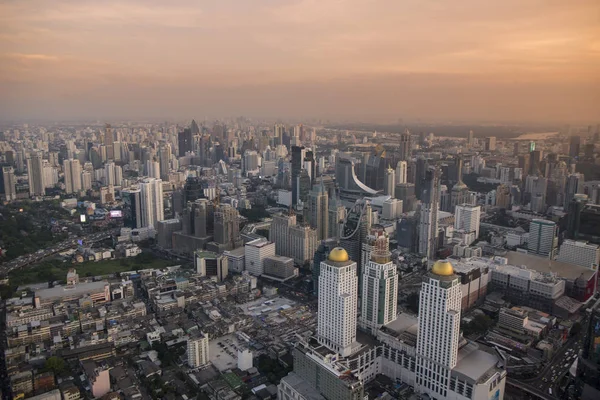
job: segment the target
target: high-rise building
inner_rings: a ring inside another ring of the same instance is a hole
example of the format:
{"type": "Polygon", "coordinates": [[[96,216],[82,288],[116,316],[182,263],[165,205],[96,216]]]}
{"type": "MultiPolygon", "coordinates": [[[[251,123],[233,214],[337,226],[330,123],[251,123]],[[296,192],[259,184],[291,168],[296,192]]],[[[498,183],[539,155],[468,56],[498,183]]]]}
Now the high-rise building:
{"type": "Polygon", "coordinates": [[[7,202],[8,201],[16,200],[16,181],[14,172],[13,168],[9,166],[4,166],[6,167],[2,167],[2,172],[4,196],[7,202]]]}
{"type": "Polygon", "coordinates": [[[188,337],[187,345],[188,365],[192,368],[197,368],[205,365],[210,362],[209,351],[209,338],[208,334],[202,332],[198,334],[189,338],[188,337]]]}
{"type": "Polygon", "coordinates": [[[82,170],[79,160],[75,159],[65,159],[63,162],[63,168],[65,184],[65,194],[79,193],[82,189],[82,182],[81,178],[82,170]]]}
{"type": "Polygon", "coordinates": [[[566,236],[571,239],[579,239],[579,232],[581,224],[581,215],[583,210],[588,202],[588,196],[584,194],[577,194],[568,204],[567,225],[566,236]]]}
{"type": "Polygon", "coordinates": [[[580,173],[575,173],[569,175],[566,180],[565,185],[565,195],[564,200],[567,204],[571,202],[575,196],[575,195],[579,193],[583,193],[584,179],[584,175],[580,173]]]}
{"type": "Polygon", "coordinates": [[[307,225],[295,225],[290,227],[288,232],[289,236],[289,255],[284,255],[293,258],[295,263],[299,265],[304,265],[310,263],[316,250],[318,243],[316,230],[307,225]]]}
{"type": "Polygon", "coordinates": [[[245,270],[249,273],[255,276],[261,276],[264,272],[264,262],[265,258],[275,255],[275,244],[263,238],[259,238],[251,241],[245,244],[245,270]]]}
{"type": "Polygon", "coordinates": [[[269,240],[275,244],[275,254],[290,257],[290,243],[289,230],[291,227],[296,225],[296,215],[292,213],[286,214],[274,215],[269,232],[269,240]]]}
{"type": "Polygon", "coordinates": [[[346,216],[346,209],[341,203],[340,199],[336,197],[332,197],[332,199],[329,203],[328,212],[328,238],[340,238],[340,224],[345,220],[346,216]]]}
{"type": "Polygon", "coordinates": [[[328,210],[329,212],[328,195],[321,179],[320,184],[315,184],[310,192],[308,196],[308,224],[317,231],[317,240],[323,240],[329,238],[329,231],[328,227],[329,219],[328,210]]]}
{"type": "Polygon", "coordinates": [[[247,176],[248,173],[258,173],[259,167],[259,157],[258,153],[254,150],[247,150],[244,154],[244,172],[247,176]]]}
{"type": "Polygon", "coordinates": [[[474,135],[473,130],[470,130],[468,134],[467,143],[467,148],[472,148],[474,144],[474,135]]]}
{"type": "Polygon", "coordinates": [[[582,352],[577,361],[577,372],[575,376],[575,398],[582,400],[595,400],[600,398],[600,300],[598,300],[586,309],[586,317],[583,321],[587,321],[584,325],[583,329],[584,337],[582,352]]]}
{"type": "Polygon", "coordinates": [[[30,196],[40,196],[45,194],[45,187],[43,165],[42,152],[36,150],[27,160],[27,164],[29,183],[29,190],[30,196]]]}
{"type": "Polygon", "coordinates": [[[574,159],[578,158],[580,151],[581,141],[581,137],[579,136],[571,136],[569,140],[569,158],[574,159]]]}
{"type": "MultiPolygon", "coordinates": [[[[186,153],[193,151],[193,134],[191,128],[186,128],[178,133],[178,152],[180,158],[186,155],[186,153]]],[[[192,122],[195,124],[195,121],[192,122]]]]}
{"type": "Polygon", "coordinates": [[[488,151],[495,151],[496,149],[496,137],[490,136],[491,137],[486,137],[485,144],[485,150],[488,151]]]}
{"type": "Polygon", "coordinates": [[[114,159],[114,146],[113,148],[114,140],[114,134],[112,128],[110,124],[106,124],[105,127],[104,137],[104,141],[103,142],[106,149],[107,159],[114,159]]]}
{"type": "Polygon", "coordinates": [[[141,197],[141,207],[142,227],[155,227],[156,222],[164,220],[163,193],[162,179],[146,178],[140,183],[141,197]]]}
{"type": "Polygon", "coordinates": [[[358,299],[358,281],[356,263],[349,259],[348,253],[342,247],[333,249],[330,253],[327,260],[322,262],[320,267],[317,325],[317,339],[324,345],[338,353],[343,357],[351,355],[360,345],[356,340],[357,318],[356,308],[358,299]]]}
{"type": "Polygon", "coordinates": [[[439,206],[440,178],[440,172],[438,168],[434,167],[430,167],[427,171],[424,183],[423,197],[421,207],[419,213],[419,240],[418,251],[429,259],[433,260],[437,251],[438,216],[439,206]]]}
{"type": "MultiPolygon", "coordinates": [[[[366,266],[372,259],[372,254],[374,251],[385,252],[389,251],[389,236],[384,227],[378,224],[375,224],[370,227],[367,234],[361,243],[361,266],[366,266]]],[[[362,269],[359,278],[359,286],[362,291],[362,275],[365,275],[362,269]]]]}
{"type": "Polygon", "coordinates": [[[511,206],[511,198],[510,187],[506,184],[500,184],[496,189],[496,206],[500,208],[507,209],[511,206]]]}
{"type": "MultiPolygon", "coordinates": [[[[474,233],[474,239],[477,239],[479,236],[480,224],[481,210],[480,206],[476,206],[465,204],[456,206],[455,211],[455,218],[454,229],[464,231],[468,233],[474,233]]],[[[469,246],[472,242],[470,243],[464,243],[469,246]]]]}
{"type": "Polygon", "coordinates": [[[176,218],[172,219],[169,219],[157,222],[157,240],[159,248],[167,249],[171,249],[173,246],[173,233],[181,231],[182,225],[180,220],[176,218]]]}
{"type": "Polygon", "coordinates": [[[402,184],[407,183],[407,162],[405,161],[398,161],[396,168],[395,174],[395,178],[396,184],[402,184]]]}
{"type": "Polygon", "coordinates": [[[542,150],[532,150],[529,154],[529,167],[528,174],[531,175],[541,175],[543,171],[542,170],[541,165],[543,157],[543,153],[542,150]]]}
{"type": "Polygon", "coordinates": [[[124,189],[121,193],[124,205],[124,224],[125,226],[133,229],[142,227],[142,209],[141,192],[140,188],[135,188],[124,189]]]}
{"type": "Polygon", "coordinates": [[[299,178],[301,174],[302,167],[306,152],[306,148],[299,146],[292,146],[291,169],[292,191],[292,205],[296,205],[298,203],[299,195],[299,178]]]}
{"type": "Polygon", "coordinates": [[[197,274],[203,277],[215,277],[219,283],[220,282],[227,278],[229,268],[227,255],[221,254],[205,251],[199,250],[194,253],[194,261],[197,274]]]}
{"type": "MultiPolygon", "coordinates": [[[[428,394],[432,398],[447,398],[450,392],[456,391],[452,384],[454,380],[451,375],[452,369],[457,365],[460,334],[461,302],[462,296],[460,278],[454,274],[453,268],[449,261],[441,260],[435,263],[430,273],[423,278],[423,283],[420,293],[416,355],[417,361],[415,391],[419,393],[428,394]]],[[[472,398],[471,394],[468,389],[466,398],[472,398]]]]}
{"type": "Polygon", "coordinates": [[[533,219],[530,223],[528,245],[528,251],[531,253],[536,254],[554,259],[558,243],[558,228],[555,222],[541,219],[533,219]]]}
{"type": "MultiPolygon", "coordinates": [[[[359,324],[364,330],[369,330],[373,333],[382,326],[390,323],[396,319],[397,309],[398,283],[398,273],[395,265],[391,261],[389,250],[381,250],[377,247],[371,254],[371,260],[363,267],[362,283],[361,306],[361,315],[359,320],[359,324]]],[[[378,240],[383,242],[383,238],[378,240]]]]}
{"type": "Polygon", "coordinates": [[[146,175],[150,178],[160,179],[160,163],[154,160],[147,160],[145,165],[146,175]]]}
{"type": "Polygon", "coordinates": [[[108,185],[116,185],[115,173],[116,167],[115,163],[111,161],[110,161],[105,164],[104,169],[104,176],[105,184],[108,185]]]}
{"type": "Polygon", "coordinates": [[[169,173],[171,169],[170,167],[171,159],[171,145],[168,143],[164,143],[160,146],[159,151],[160,173],[160,178],[164,181],[168,181],[169,173]]]}
{"type": "Polygon", "coordinates": [[[82,189],[85,191],[89,190],[92,188],[92,184],[93,178],[92,180],[92,175],[93,174],[88,171],[83,171],[81,174],[82,189]]]}
{"type": "Polygon", "coordinates": [[[597,269],[600,264],[600,246],[583,241],[565,240],[560,247],[559,253],[557,257],[557,261],[568,263],[594,269],[597,269]]]}
{"type": "Polygon", "coordinates": [[[411,152],[411,135],[407,128],[405,132],[400,135],[399,142],[398,153],[399,151],[399,159],[402,161],[406,161],[410,160],[411,152]]]}
{"type": "Polygon", "coordinates": [[[389,167],[385,170],[384,177],[384,193],[387,195],[394,197],[395,195],[395,170],[390,167],[389,167]]]}
{"type": "Polygon", "coordinates": [[[217,244],[224,245],[226,250],[230,250],[240,246],[242,242],[239,233],[239,213],[235,208],[228,204],[220,204],[214,213],[214,239],[217,244]]]}
{"type": "Polygon", "coordinates": [[[331,238],[320,242],[314,255],[312,268],[313,288],[313,293],[318,296],[318,281],[319,279],[321,262],[326,260],[328,256],[330,251],[337,247],[337,239],[331,238]]]}

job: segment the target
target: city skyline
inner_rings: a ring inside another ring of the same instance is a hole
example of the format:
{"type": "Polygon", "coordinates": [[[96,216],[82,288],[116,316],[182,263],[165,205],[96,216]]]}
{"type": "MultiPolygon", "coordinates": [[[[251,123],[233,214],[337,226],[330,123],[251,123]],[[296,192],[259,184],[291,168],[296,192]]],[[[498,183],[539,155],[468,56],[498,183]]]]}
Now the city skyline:
{"type": "Polygon", "coordinates": [[[573,3],[533,1],[527,4],[511,1],[491,5],[478,2],[440,3],[373,1],[258,1],[251,4],[229,1],[213,4],[201,1],[179,1],[166,7],[157,2],[99,3],[61,1],[48,6],[37,1],[9,2],[0,5],[0,90],[9,95],[2,97],[0,119],[141,118],[152,116],[174,117],[247,115],[254,117],[303,118],[307,117],[388,122],[403,119],[553,122],[594,122],[600,84],[596,71],[600,64],[600,31],[594,18],[600,10],[600,4],[592,0],[584,0],[573,3]]]}

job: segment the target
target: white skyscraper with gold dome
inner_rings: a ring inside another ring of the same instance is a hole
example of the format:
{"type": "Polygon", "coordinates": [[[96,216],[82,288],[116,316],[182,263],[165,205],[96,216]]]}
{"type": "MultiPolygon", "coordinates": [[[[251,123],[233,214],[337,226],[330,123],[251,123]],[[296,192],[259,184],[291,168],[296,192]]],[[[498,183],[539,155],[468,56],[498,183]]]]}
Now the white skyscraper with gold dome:
{"type": "Polygon", "coordinates": [[[321,262],[319,281],[317,340],[321,343],[344,357],[351,355],[360,345],[356,341],[358,289],[357,263],[349,259],[347,251],[340,247],[336,247],[330,253],[327,260],[321,262]]]}
{"type": "Polygon", "coordinates": [[[417,391],[430,394],[434,398],[444,397],[448,395],[452,369],[457,365],[457,358],[459,346],[460,332],[461,301],[462,297],[460,278],[454,274],[453,268],[449,261],[441,260],[434,264],[429,274],[423,279],[423,283],[420,293],[420,302],[418,320],[418,332],[416,352],[417,357],[416,384],[417,391]]]}

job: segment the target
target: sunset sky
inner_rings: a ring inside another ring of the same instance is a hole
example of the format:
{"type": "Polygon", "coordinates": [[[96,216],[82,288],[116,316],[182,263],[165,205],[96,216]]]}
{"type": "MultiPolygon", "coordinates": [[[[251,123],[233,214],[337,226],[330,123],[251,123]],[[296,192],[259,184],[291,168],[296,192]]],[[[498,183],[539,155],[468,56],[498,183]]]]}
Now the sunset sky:
{"type": "Polygon", "coordinates": [[[304,118],[309,117],[379,121],[407,119],[558,122],[597,123],[600,117],[600,0],[457,0],[173,0],[169,1],[149,0],[0,0],[0,118],[140,118],[145,117],[202,118],[242,115],[258,117],[304,118]]]}

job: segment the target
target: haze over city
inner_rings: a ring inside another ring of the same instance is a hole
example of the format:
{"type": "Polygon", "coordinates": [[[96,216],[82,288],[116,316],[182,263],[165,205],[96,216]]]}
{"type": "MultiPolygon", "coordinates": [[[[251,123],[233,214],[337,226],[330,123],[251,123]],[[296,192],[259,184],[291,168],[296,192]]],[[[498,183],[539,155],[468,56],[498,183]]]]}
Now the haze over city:
{"type": "Polygon", "coordinates": [[[0,15],[0,118],[4,120],[31,119],[190,118],[241,115],[271,118],[316,118],[382,122],[404,119],[592,123],[600,103],[600,26],[598,22],[600,4],[597,0],[483,2],[475,0],[453,2],[337,0],[173,1],[167,4],[156,0],[110,1],[31,1],[2,1],[0,15]]]}

